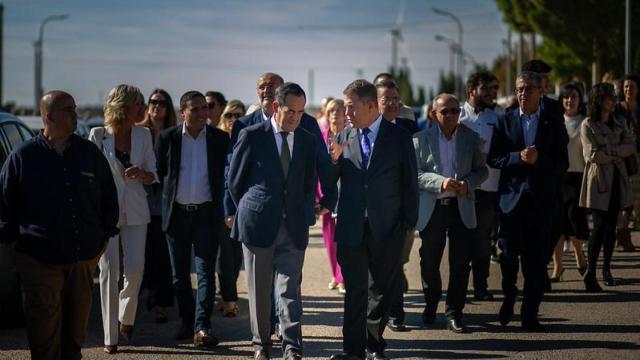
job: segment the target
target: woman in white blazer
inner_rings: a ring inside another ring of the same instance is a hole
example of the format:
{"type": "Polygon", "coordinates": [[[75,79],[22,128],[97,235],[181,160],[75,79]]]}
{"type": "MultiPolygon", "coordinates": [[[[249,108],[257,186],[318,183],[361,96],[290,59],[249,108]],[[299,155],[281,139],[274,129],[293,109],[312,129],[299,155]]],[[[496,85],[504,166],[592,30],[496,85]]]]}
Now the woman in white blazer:
{"type": "Polygon", "coordinates": [[[118,225],[120,229],[119,236],[110,239],[106,249],[99,262],[101,303],[104,333],[104,352],[111,354],[117,353],[118,335],[122,336],[124,343],[130,342],[138,304],[138,297],[143,275],[147,226],[150,220],[150,214],[144,185],[157,181],[156,163],[150,131],[146,128],[133,125],[143,119],[145,110],[144,97],[138,88],[128,85],[118,85],[110,91],[104,108],[105,126],[92,129],[89,137],[102,151],[109,163],[117,189],[120,212],[118,225]],[[120,263],[120,244],[122,249],[124,284],[123,289],[118,293],[118,287],[120,263]]]}

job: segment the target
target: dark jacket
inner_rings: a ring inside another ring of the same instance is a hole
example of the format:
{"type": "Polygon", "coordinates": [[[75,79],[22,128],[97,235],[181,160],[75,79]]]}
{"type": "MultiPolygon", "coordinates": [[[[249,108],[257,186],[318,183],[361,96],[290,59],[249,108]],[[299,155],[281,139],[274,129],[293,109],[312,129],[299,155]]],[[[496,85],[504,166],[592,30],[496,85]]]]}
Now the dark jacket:
{"type": "MultiPolygon", "coordinates": [[[[159,180],[163,186],[162,193],[162,229],[167,232],[171,217],[177,190],[180,167],[182,143],[182,129],[184,125],[180,125],[162,131],[156,146],[156,157],[158,162],[157,171],[159,180]]],[[[226,155],[229,144],[229,137],[227,133],[219,129],[206,125],[206,138],[208,169],[208,177],[213,206],[212,221],[221,221],[223,216],[224,171],[226,155]]]]}
{"type": "Polygon", "coordinates": [[[16,250],[27,254],[42,262],[52,264],[69,264],[95,258],[104,247],[109,238],[118,233],[117,224],[119,213],[115,184],[107,161],[99,149],[94,144],[75,135],[71,136],[68,146],[61,155],[51,147],[43,135],[39,134],[15,149],[4,164],[0,176],[1,195],[0,200],[0,242],[17,242],[16,250]]]}

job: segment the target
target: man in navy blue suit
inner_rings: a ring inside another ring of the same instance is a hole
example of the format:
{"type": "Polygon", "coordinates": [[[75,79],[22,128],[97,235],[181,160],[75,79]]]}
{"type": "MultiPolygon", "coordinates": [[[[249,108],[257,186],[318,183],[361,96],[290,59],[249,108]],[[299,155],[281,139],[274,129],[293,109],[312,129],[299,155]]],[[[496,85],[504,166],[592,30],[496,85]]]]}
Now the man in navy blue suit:
{"type": "Polygon", "coordinates": [[[331,356],[333,360],[353,360],[366,358],[379,360],[386,359],[384,351],[386,344],[382,335],[388,320],[391,297],[399,291],[402,266],[401,262],[402,240],[408,230],[415,227],[418,214],[417,162],[410,133],[389,121],[384,120],[378,111],[376,86],[364,80],[356,80],[347,86],[343,93],[347,118],[354,125],[338,134],[332,148],[331,180],[340,180],[340,197],[335,235],[338,246],[338,260],[341,265],[346,287],[343,328],[343,353],[331,356]]]}
{"type": "MultiPolygon", "coordinates": [[[[268,121],[273,113],[273,106],[275,90],[283,84],[284,80],[280,75],[268,72],[261,75],[258,80],[257,85],[257,93],[260,104],[260,108],[252,113],[242,117],[235,122],[232,131],[228,159],[230,161],[233,150],[241,130],[248,126],[268,121]]],[[[321,163],[327,163],[329,158],[320,129],[317,123],[316,119],[306,113],[303,113],[299,126],[315,136],[317,149],[316,152],[316,160],[321,163]]],[[[225,192],[224,204],[225,214],[225,222],[230,229],[232,226],[236,210],[236,208],[228,192],[225,192]]],[[[315,194],[311,194],[308,200],[310,206],[306,209],[307,221],[309,226],[315,224],[314,201],[315,194]]],[[[334,195],[337,194],[337,188],[330,192],[334,195]]]]}
{"type": "Polygon", "coordinates": [[[504,299],[499,314],[499,319],[502,325],[507,325],[513,317],[513,307],[518,294],[517,275],[520,261],[524,278],[523,301],[521,311],[521,324],[523,329],[530,331],[541,332],[546,330],[538,321],[539,306],[543,298],[546,276],[546,245],[549,239],[552,216],[560,205],[557,195],[557,179],[562,177],[568,166],[567,144],[568,140],[564,124],[540,105],[542,93],[542,80],[539,74],[525,71],[520,74],[516,82],[516,93],[520,107],[499,117],[493,136],[487,160],[488,166],[502,170],[498,190],[500,195],[499,204],[501,213],[498,243],[502,251],[500,255],[504,299]]]}
{"type": "MultiPolygon", "coordinates": [[[[247,277],[251,327],[256,360],[270,359],[271,341],[270,334],[273,279],[278,300],[278,312],[282,336],[282,348],[285,360],[301,360],[302,341],[301,324],[302,308],[300,287],[302,278],[302,269],[309,228],[305,213],[298,210],[306,202],[309,194],[315,194],[315,162],[316,144],[314,136],[299,126],[303,114],[306,100],[304,91],[295,83],[285,83],[276,90],[272,116],[269,120],[247,127],[240,132],[231,161],[228,177],[229,193],[237,207],[236,218],[233,225],[231,238],[242,241],[247,277]]],[[[332,208],[335,204],[327,203],[322,199],[323,207],[332,208]]]]}

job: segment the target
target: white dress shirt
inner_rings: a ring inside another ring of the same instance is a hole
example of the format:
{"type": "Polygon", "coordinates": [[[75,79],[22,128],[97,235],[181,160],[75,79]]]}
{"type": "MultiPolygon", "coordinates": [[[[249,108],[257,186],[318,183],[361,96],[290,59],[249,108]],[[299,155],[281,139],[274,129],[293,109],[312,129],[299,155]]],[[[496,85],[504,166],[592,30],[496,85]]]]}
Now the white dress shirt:
{"type": "MultiPolygon", "coordinates": [[[[273,115],[270,120],[274,135],[278,153],[280,156],[282,149],[282,135],[279,134],[283,131],[277,124],[273,115]]],[[[287,141],[289,149],[290,154],[290,158],[293,159],[294,132],[289,132],[287,135],[287,141]]]]}
{"type": "MultiPolygon", "coordinates": [[[[449,178],[457,179],[456,168],[455,170],[456,152],[456,136],[457,132],[455,129],[450,139],[448,140],[438,125],[439,134],[438,138],[439,142],[439,150],[441,169],[440,175],[449,178]]],[[[438,199],[450,197],[456,197],[456,193],[453,191],[444,191],[436,195],[438,199]]]]}
{"type": "Polygon", "coordinates": [[[585,168],[585,163],[583,153],[582,143],[580,137],[580,126],[585,117],[581,113],[573,117],[570,117],[565,114],[564,116],[565,124],[569,138],[569,142],[567,146],[568,151],[569,167],[567,172],[583,173],[585,168]]]}
{"type": "MultiPolygon", "coordinates": [[[[478,113],[476,113],[473,107],[467,102],[465,102],[461,109],[459,120],[460,123],[477,133],[483,142],[482,151],[485,156],[488,154],[493,134],[497,121],[498,116],[494,111],[488,108],[478,113]]],[[[477,188],[480,190],[492,192],[497,192],[498,190],[500,174],[500,170],[487,166],[488,170],[488,178],[477,188]]]]}
{"type": "Polygon", "coordinates": [[[177,187],[176,198],[176,202],[184,205],[191,204],[200,204],[205,202],[212,201],[208,173],[208,159],[206,139],[206,127],[203,128],[195,139],[188,133],[185,123],[183,124],[182,131],[182,140],[180,166],[177,187]]]}

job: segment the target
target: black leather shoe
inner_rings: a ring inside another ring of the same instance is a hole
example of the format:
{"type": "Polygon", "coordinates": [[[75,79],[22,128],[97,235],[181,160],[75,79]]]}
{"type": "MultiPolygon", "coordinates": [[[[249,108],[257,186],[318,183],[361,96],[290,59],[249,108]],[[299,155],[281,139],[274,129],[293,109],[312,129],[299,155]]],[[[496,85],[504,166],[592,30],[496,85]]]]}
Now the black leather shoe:
{"type": "Polygon", "coordinates": [[[492,294],[486,289],[480,289],[478,290],[474,290],[474,299],[478,301],[489,301],[494,300],[494,298],[492,294]]]}
{"type": "Polygon", "coordinates": [[[397,319],[393,319],[387,323],[387,327],[391,330],[395,332],[405,332],[409,330],[407,328],[402,321],[397,319]]]}
{"type": "Polygon", "coordinates": [[[522,320],[521,324],[523,331],[534,332],[542,333],[546,332],[546,328],[536,319],[531,319],[527,320],[522,320]]]}
{"type": "Polygon", "coordinates": [[[618,285],[617,281],[613,278],[611,272],[607,270],[603,270],[603,281],[606,286],[616,286],[618,285]]]}
{"type": "Polygon", "coordinates": [[[303,358],[301,353],[294,351],[290,351],[286,357],[285,356],[285,360],[302,360],[302,358],[303,358]]]}
{"type": "Polygon", "coordinates": [[[462,321],[458,319],[450,318],[452,319],[447,319],[447,329],[455,333],[465,333],[466,331],[465,327],[462,325],[462,321]]]}
{"type": "Polygon", "coordinates": [[[364,360],[364,359],[358,356],[350,354],[342,353],[338,353],[340,354],[335,354],[330,357],[330,360],[364,360]]]}
{"type": "Polygon", "coordinates": [[[184,324],[181,325],[181,326],[175,334],[174,338],[177,340],[184,340],[192,338],[194,334],[193,330],[193,326],[191,325],[188,326],[184,324]]]}
{"type": "Polygon", "coordinates": [[[437,313],[426,310],[422,313],[422,318],[423,324],[427,326],[430,325],[434,324],[436,316],[436,314],[437,313]]]}
{"type": "Polygon", "coordinates": [[[254,358],[256,360],[270,360],[270,355],[268,351],[264,349],[260,350],[255,351],[254,358]]]}
{"type": "Polygon", "coordinates": [[[598,292],[602,292],[602,289],[598,283],[595,277],[595,274],[591,273],[592,272],[587,271],[583,279],[585,285],[585,289],[587,292],[591,292],[595,293],[598,292]]]}
{"type": "Polygon", "coordinates": [[[501,306],[499,313],[499,321],[501,325],[506,326],[511,320],[514,314],[513,308],[515,303],[515,300],[507,299],[505,298],[501,306]]]}
{"type": "Polygon", "coordinates": [[[384,353],[384,351],[374,352],[370,352],[368,349],[366,352],[366,359],[369,360],[389,360],[389,359],[384,353]]]}

